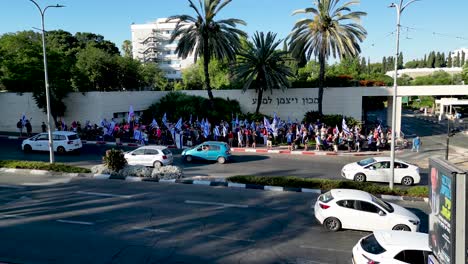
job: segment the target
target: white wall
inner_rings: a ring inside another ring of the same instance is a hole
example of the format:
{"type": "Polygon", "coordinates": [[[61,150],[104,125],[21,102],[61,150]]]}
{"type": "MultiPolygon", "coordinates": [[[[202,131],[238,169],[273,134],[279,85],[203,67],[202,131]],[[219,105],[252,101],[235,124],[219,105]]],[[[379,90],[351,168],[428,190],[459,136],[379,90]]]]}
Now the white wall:
{"type": "MultiPolygon", "coordinates": [[[[87,119],[94,123],[98,123],[104,118],[111,119],[114,113],[127,112],[131,104],[135,111],[143,111],[169,92],[141,91],[143,92],[107,92],[71,93],[64,101],[67,107],[66,114],[64,118],[68,124],[75,120],[84,123],[87,119]]],[[[275,90],[273,94],[266,92],[264,97],[260,112],[271,115],[275,112],[283,119],[291,118],[301,120],[307,111],[317,111],[318,107],[317,100],[318,88],[304,89],[275,90]]],[[[38,108],[30,93],[26,93],[21,96],[14,93],[0,93],[0,112],[5,113],[0,121],[0,131],[16,131],[16,123],[24,112],[28,118],[32,118],[33,131],[40,131],[41,122],[46,120],[46,115],[38,108]]],[[[326,88],[324,96],[324,113],[335,113],[353,117],[361,120],[362,99],[360,93],[353,92],[354,89],[332,88],[326,88]]],[[[256,107],[256,100],[257,96],[254,90],[250,90],[245,93],[239,90],[213,91],[215,97],[221,97],[239,101],[243,112],[254,112],[256,107]]],[[[183,91],[189,94],[207,97],[207,93],[204,89],[196,91],[183,91]]]]}

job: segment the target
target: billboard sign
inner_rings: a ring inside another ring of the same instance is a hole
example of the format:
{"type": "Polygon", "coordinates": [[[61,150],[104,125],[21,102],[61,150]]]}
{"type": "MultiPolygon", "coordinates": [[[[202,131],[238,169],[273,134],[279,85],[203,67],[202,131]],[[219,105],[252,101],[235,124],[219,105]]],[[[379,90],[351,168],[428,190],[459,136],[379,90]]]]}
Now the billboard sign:
{"type": "Polygon", "coordinates": [[[430,160],[429,202],[431,209],[431,214],[429,218],[429,245],[435,255],[440,263],[448,264],[455,263],[455,239],[456,234],[455,230],[456,208],[456,191],[455,178],[456,174],[449,167],[435,159],[430,160]]]}

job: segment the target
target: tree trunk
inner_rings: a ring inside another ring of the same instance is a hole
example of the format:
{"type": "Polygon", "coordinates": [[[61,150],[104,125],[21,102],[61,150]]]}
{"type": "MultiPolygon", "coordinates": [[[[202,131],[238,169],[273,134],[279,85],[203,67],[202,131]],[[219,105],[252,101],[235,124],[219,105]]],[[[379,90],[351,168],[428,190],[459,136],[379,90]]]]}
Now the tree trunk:
{"type": "Polygon", "coordinates": [[[211,102],[212,105],[213,103],[214,96],[213,96],[211,87],[210,82],[209,69],[210,55],[208,45],[208,41],[206,36],[205,38],[204,48],[203,55],[203,59],[204,59],[203,63],[205,80],[204,81],[205,87],[208,93],[209,98],[211,102]]]}
{"type": "Polygon", "coordinates": [[[261,86],[258,92],[257,102],[256,113],[257,115],[259,112],[259,111],[263,97],[263,89],[261,86]]]}
{"type": "Polygon", "coordinates": [[[325,56],[322,51],[319,55],[319,68],[320,66],[318,84],[319,88],[318,99],[318,111],[320,116],[324,115],[323,114],[323,97],[324,89],[325,69],[325,56]]]}

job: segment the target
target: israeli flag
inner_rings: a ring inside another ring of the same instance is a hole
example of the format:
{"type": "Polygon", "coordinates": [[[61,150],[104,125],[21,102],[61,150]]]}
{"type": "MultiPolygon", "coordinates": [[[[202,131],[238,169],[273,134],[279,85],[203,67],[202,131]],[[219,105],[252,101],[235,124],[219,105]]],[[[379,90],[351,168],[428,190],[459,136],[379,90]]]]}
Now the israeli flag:
{"type": "Polygon", "coordinates": [[[140,130],[136,129],[135,128],[133,138],[136,140],[141,141],[142,139],[142,134],[140,130]]]}
{"type": "Polygon", "coordinates": [[[107,135],[111,136],[112,135],[116,124],[115,123],[113,119],[109,125],[107,135]]]}
{"type": "Polygon", "coordinates": [[[278,122],[279,120],[277,116],[276,112],[274,112],[274,117],[272,122],[272,126],[273,128],[277,128],[278,126],[278,122]]]}
{"type": "Polygon", "coordinates": [[[154,128],[159,127],[157,122],[153,117],[152,123],[150,125],[151,128],[154,128]]]}
{"type": "Polygon", "coordinates": [[[209,126],[207,122],[206,122],[203,128],[204,136],[207,137],[208,137],[210,133],[209,128],[209,126]]]}
{"type": "Polygon", "coordinates": [[[215,136],[219,137],[220,135],[219,127],[217,126],[215,126],[214,133],[215,136]]]}
{"type": "Polygon", "coordinates": [[[189,124],[191,125],[192,123],[192,114],[190,114],[189,124]]]}
{"type": "Polygon", "coordinates": [[[335,131],[335,135],[338,135],[339,133],[339,129],[337,125],[336,124],[335,131]]]}
{"type": "Polygon", "coordinates": [[[26,123],[26,117],[24,113],[23,113],[21,118],[21,122],[24,127],[26,123]]]}
{"type": "Polygon", "coordinates": [[[134,117],[134,112],[132,104],[131,106],[130,104],[128,116],[127,123],[130,123],[132,117],[134,117]]]}
{"type": "Polygon", "coordinates": [[[228,129],[224,126],[223,127],[223,137],[226,137],[228,133],[228,129]]]}
{"type": "Polygon", "coordinates": [[[348,135],[351,133],[350,130],[347,125],[344,117],[343,116],[342,124],[342,128],[344,133],[348,135]]]}
{"type": "Polygon", "coordinates": [[[378,133],[380,134],[382,131],[380,123],[379,126],[376,128],[378,133]]]}
{"type": "Polygon", "coordinates": [[[235,124],[238,125],[239,125],[238,113],[237,115],[236,113],[236,117],[235,124]]]}
{"type": "Polygon", "coordinates": [[[288,117],[288,124],[291,125],[292,123],[292,122],[289,116],[288,117]]]}
{"type": "Polygon", "coordinates": [[[167,116],[165,112],[162,118],[162,122],[168,129],[169,127],[167,123],[167,116]]]}
{"type": "Polygon", "coordinates": [[[270,123],[266,117],[264,117],[264,125],[265,127],[269,133],[273,133],[274,132],[272,127],[271,127],[270,123]]]}
{"type": "Polygon", "coordinates": [[[182,117],[180,117],[180,118],[176,124],[175,127],[176,129],[181,130],[182,126],[182,117]]]}
{"type": "Polygon", "coordinates": [[[250,125],[253,130],[256,130],[255,123],[256,122],[252,121],[251,125],[250,125]]]}

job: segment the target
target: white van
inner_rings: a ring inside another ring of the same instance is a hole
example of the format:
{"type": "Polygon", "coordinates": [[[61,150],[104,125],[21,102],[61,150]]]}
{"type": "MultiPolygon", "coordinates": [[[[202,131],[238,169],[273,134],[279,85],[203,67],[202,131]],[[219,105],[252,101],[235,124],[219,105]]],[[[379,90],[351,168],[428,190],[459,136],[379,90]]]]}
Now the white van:
{"type": "MultiPolygon", "coordinates": [[[[82,148],[82,144],[81,140],[78,135],[74,132],[64,131],[55,131],[52,133],[53,139],[53,147],[54,151],[62,154],[67,152],[76,151],[82,148]]],[[[24,152],[37,151],[49,151],[48,139],[48,133],[40,133],[30,138],[26,139],[22,142],[22,149],[24,152]]]]}

